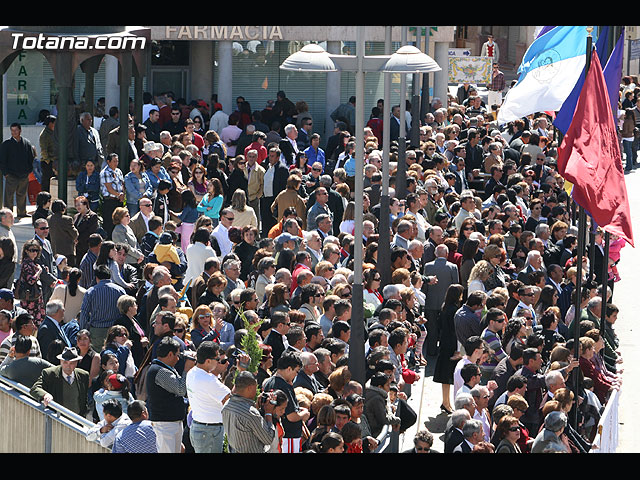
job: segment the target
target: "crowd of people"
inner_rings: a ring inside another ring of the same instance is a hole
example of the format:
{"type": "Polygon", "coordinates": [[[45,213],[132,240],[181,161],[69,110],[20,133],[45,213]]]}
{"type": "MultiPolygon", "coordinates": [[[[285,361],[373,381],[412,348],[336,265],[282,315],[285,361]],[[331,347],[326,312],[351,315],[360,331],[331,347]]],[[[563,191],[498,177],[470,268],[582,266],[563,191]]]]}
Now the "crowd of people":
{"type": "MultiPolygon", "coordinates": [[[[603,232],[599,229],[584,261],[582,288],[577,291],[577,228],[571,218],[572,202],[556,169],[557,141],[549,116],[542,112],[500,127],[474,87],[465,85],[443,102],[436,98],[422,119],[400,118],[400,107],[391,108],[389,232],[379,231],[382,188],[382,100],[374,107],[364,132],[354,132],[355,96],[334,111],[335,134],[326,140],[315,132],[307,103],[290,101],[282,91],[264,110],[253,110],[246,99],[238,96],[236,111],[226,115],[219,104],[175,99],[170,92],[146,98],[141,120],[129,115],[129,157],[119,158],[119,121],[115,106],[94,128],[91,114],[79,115],[74,153],[80,164],[73,210],[43,188],[32,218],[35,234],[19,251],[13,233],[13,202],[0,211],[0,374],[29,387],[33,397],[47,405],[52,401],[96,423],[86,436],[115,452],[374,453],[386,431],[405,431],[417,421],[407,397],[428,362],[435,362],[433,380],[442,385],[442,414],[450,416],[443,452],[588,452],[607,398],[621,384],[622,358],[614,327],[619,309],[611,301],[620,247],[604,259],[603,232]],[[364,318],[351,317],[354,270],[354,178],[364,174],[364,318]],[[348,365],[352,322],[363,322],[366,338],[366,383],[354,381],[348,365]],[[419,122],[419,144],[409,143],[405,158],[398,156],[399,121],[419,122]],[[377,264],[379,239],[390,237],[391,283],[383,286],[377,264]],[[406,192],[396,192],[398,161],[406,161],[406,192]],[[365,149],[365,172],[355,172],[356,149],[365,149]],[[566,419],[578,414],[577,428],[566,419]]],[[[32,161],[33,152],[17,124],[0,152],[0,166],[32,161]]],[[[55,116],[48,115],[41,139],[43,170],[55,175],[55,116]]],[[[432,453],[433,433],[420,426],[410,453],[432,453]]]]}

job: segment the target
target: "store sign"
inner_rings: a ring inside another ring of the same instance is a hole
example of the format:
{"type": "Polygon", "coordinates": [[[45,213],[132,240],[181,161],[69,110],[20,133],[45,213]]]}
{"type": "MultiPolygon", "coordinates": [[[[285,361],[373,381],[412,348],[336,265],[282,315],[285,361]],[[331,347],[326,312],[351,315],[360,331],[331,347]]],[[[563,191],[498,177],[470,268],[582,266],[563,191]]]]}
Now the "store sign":
{"type": "Polygon", "coordinates": [[[43,83],[42,65],[44,57],[38,54],[28,54],[21,51],[8,69],[5,76],[7,112],[6,125],[16,122],[23,124],[34,124],[38,119],[38,114],[41,109],[49,107],[42,103],[43,83]]]}
{"type": "Polygon", "coordinates": [[[280,26],[165,26],[165,39],[170,40],[230,40],[235,41],[268,40],[279,41],[283,40],[283,34],[280,26]]]}

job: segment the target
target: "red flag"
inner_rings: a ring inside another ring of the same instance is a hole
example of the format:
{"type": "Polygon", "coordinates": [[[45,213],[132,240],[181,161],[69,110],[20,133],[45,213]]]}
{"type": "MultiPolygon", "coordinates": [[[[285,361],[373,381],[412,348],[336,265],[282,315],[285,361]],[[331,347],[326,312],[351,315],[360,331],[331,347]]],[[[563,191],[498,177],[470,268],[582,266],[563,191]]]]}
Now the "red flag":
{"type": "Polygon", "coordinates": [[[557,166],[560,174],[573,184],[573,199],[590,214],[598,226],[611,233],[620,236],[633,246],[633,238],[630,212],[620,150],[606,84],[600,63],[594,50],[590,67],[581,92],[571,124],[559,148],[557,166]]]}

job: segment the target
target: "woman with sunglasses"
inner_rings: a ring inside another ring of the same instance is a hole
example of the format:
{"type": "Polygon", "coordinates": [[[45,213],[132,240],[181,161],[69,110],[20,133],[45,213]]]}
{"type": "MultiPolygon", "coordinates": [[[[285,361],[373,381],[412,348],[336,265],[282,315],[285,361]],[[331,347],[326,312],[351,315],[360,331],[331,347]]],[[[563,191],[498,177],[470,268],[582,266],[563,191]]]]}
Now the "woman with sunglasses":
{"type": "Polygon", "coordinates": [[[195,352],[197,350],[191,339],[189,328],[189,317],[184,313],[176,313],[176,320],[173,332],[185,345],[186,350],[190,350],[195,352]]]}
{"type": "Polygon", "coordinates": [[[364,289],[363,294],[365,303],[373,305],[375,309],[382,304],[383,300],[382,296],[379,290],[381,283],[381,274],[375,269],[366,269],[363,273],[363,277],[364,289]]]}
{"type": "Polygon", "coordinates": [[[40,276],[43,271],[42,267],[36,262],[41,253],[41,246],[37,240],[32,239],[26,241],[23,246],[21,260],[20,275],[17,281],[17,293],[16,298],[20,300],[20,306],[33,316],[36,327],[39,327],[45,316],[43,295],[42,288],[40,281],[40,276]]]}
{"type": "Polygon", "coordinates": [[[476,222],[475,218],[466,218],[462,223],[458,232],[457,241],[458,239],[458,247],[457,252],[462,253],[466,241],[472,233],[476,231],[475,221],[476,222]]]}
{"type": "Polygon", "coordinates": [[[495,453],[523,453],[517,443],[520,437],[521,431],[518,419],[511,415],[506,415],[501,418],[497,425],[496,432],[496,441],[500,440],[496,448],[495,453]]]}
{"type": "Polygon", "coordinates": [[[206,175],[206,168],[198,163],[196,163],[193,167],[190,180],[188,181],[187,186],[195,196],[198,203],[200,202],[208,190],[208,184],[209,182],[206,175]]]}
{"type": "Polygon", "coordinates": [[[289,167],[289,171],[296,169],[300,169],[303,175],[307,175],[311,172],[311,168],[308,164],[308,159],[307,154],[303,152],[298,152],[296,156],[295,162],[289,167]]]}
{"type": "Polygon", "coordinates": [[[204,341],[219,341],[220,337],[220,333],[214,328],[213,313],[208,305],[200,305],[194,310],[191,321],[191,340],[196,348],[204,341]]]}
{"type": "Polygon", "coordinates": [[[118,373],[132,379],[137,371],[131,350],[132,346],[132,342],[129,338],[129,333],[127,329],[120,325],[114,325],[109,328],[101,354],[108,352],[115,354],[118,359],[119,367],[118,373]]]}

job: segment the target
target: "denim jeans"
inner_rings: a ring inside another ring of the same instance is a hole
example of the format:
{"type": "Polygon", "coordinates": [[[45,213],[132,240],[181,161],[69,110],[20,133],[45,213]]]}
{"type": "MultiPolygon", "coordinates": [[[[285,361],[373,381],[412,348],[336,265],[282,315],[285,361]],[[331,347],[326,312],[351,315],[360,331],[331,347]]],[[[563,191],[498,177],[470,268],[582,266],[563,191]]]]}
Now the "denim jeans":
{"type": "Polygon", "coordinates": [[[191,425],[189,434],[192,445],[196,453],[222,453],[223,449],[224,433],[223,425],[206,425],[193,421],[191,425]]]}
{"type": "Polygon", "coordinates": [[[623,150],[625,154],[626,159],[626,163],[625,168],[627,169],[631,169],[633,165],[634,162],[633,149],[634,142],[632,141],[623,140],[623,150]]]}

